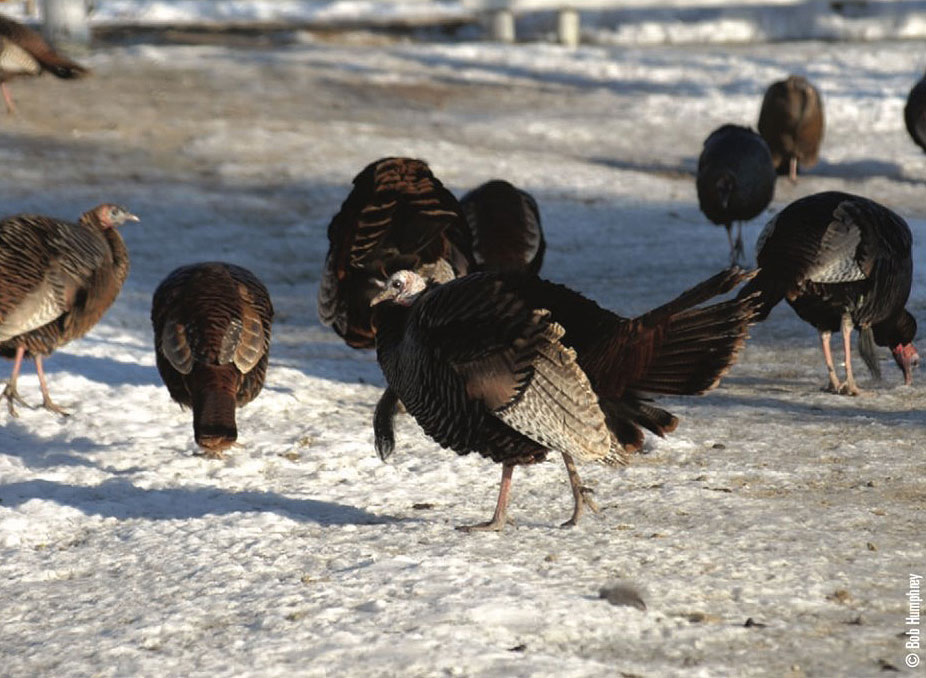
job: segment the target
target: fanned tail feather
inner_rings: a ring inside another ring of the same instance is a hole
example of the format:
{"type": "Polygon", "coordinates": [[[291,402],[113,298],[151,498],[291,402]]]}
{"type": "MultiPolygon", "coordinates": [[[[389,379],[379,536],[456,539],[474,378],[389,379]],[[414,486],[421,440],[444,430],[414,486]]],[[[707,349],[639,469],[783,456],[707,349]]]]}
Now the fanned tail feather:
{"type": "Polygon", "coordinates": [[[632,384],[634,389],[655,393],[677,395],[698,395],[713,388],[734,363],[747,338],[747,327],[757,319],[758,298],[750,295],[741,299],[736,299],[701,308],[686,310],[672,316],[667,325],[664,339],[655,352],[648,371],[632,384]]]}
{"type": "Polygon", "coordinates": [[[645,325],[663,318],[674,315],[730,291],[744,280],[756,276],[756,271],[748,271],[736,266],[724,270],[691,288],[687,290],[671,301],[644,314],[638,319],[645,325]]]}
{"type": "Polygon", "coordinates": [[[644,435],[639,426],[644,427],[660,437],[675,430],[678,424],[678,419],[667,411],[646,403],[641,399],[629,398],[622,400],[606,400],[601,402],[601,407],[605,414],[609,426],[619,443],[627,453],[633,453],[638,451],[643,447],[644,435]]]}
{"type": "Polygon", "coordinates": [[[762,269],[738,292],[737,299],[743,299],[757,295],[757,314],[753,322],[760,322],[765,320],[771,311],[786,295],[787,289],[779,280],[765,274],[762,269]]]}

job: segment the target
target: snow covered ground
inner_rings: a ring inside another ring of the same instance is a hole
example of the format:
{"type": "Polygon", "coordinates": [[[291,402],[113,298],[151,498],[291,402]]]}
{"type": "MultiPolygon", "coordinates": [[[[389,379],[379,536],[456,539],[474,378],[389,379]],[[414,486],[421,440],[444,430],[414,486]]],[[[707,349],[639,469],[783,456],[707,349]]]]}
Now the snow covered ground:
{"type": "MultiPolygon", "coordinates": [[[[479,24],[489,21],[485,9],[503,4],[514,9],[519,40],[554,40],[558,10],[567,5],[581,11],[582,39],[588,43],[619,45],[748,42],[795,39],[839,39],[862,40],[913,39],[926,37],[926,4],[920,0],[573,0],[564,3],[556,0],[93,0],[89,21],[96,28],[135,26],[175,28],[183,26],[278,26],[292,23],[322,27],[344,25],[424,27],[438,25],[461,30],[469,37],[485,34],[479,24]]],[[[8,0],[0,8],[18,19],[27,19],[25,2],[8,0]]]]}
{"type": "MultiPolygon", "coordinates": [[[[926,400],[922,380],[906,388],[884,352],[885,381],[854,400],[819,392],[825,377],[815,332],[784,306],[758,327],[740,362],[716,391],[699,399],[662,399],[683,421],[669,439],[652,441],[627,469],[582,468],[603,510],[569,531],[558,527],[571,508],[566,476],[558,462],[515,471],[511,512],[518,524],[499,535],[459,533],[452,528],[490,515],[501,469],[475,455],[463,459],[437,447],[403,416],[393,464],[382,464],[373,451],[370,419],[383,382],[372,353],[350,350],[315,318],[315,292],[327,243],[324,231],[358,170],[387,154],[421,156],[457,195],[491,177],[505,177],[537,196],[550,246],[543,272],[628,315],[655,306],[725,265],[727,238],[698,212],[693,173],[702,140],[724,121],[754,124],[765,85],[792,72],[806,73],[824,92],[828,129],[820,164],[794,186],[780,182],[770,214],[801,195],[838,188],[876,198],[907,217],[915,233],[917,270],[910,311],[926,319],[926,159],[901,126],[903,101],[926,61],[918,44],[798,43],[736,47],[562,49],[553,45],[411,44],[353,34],[323,41],[308,34],[280,47],[143,45],[100,48],[88,58],[94,77],[69,84],[46,78],[12,83],[21,116],[0,120],[0,197],[5,215],[28,210],[72,218],[102,200],[120,201],[143,218],[123,230],[134,264],[123,292],[98,327],[49,358],[50,389],[71,418],[23,408],[17,420],[0,410],[0,668],[1,676],[319,676],[602,676],[883,676],[886,667],[904,668],[908,576],[925,573],[926,400]],[[268,382],[260,398],[239,412],[240,445],[222,462],[195,456],[190,415],[171,402],[156,373],[148,315],[151,292],[174,266],[213,258],[248,266],[268,284],[277,310],[268,382]],[[641,594],[647,609],[609,605],[598,589],[621,581],[641,594]]],[[[31,365],[19,383],[28,402],[40,401],[31,365]]],[[[746,227],[751,243],[768,215],[746,227]]]]}

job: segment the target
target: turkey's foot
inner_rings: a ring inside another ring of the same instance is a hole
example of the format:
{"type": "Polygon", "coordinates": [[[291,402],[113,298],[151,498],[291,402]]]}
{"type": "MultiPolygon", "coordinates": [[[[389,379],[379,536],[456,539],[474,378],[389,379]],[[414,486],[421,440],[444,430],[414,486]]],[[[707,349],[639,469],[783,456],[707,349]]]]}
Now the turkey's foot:
{"type": "Polygon", "coordinates": [[[69,417],[70,413],[59,406],[50,399],[52,398],[44,398],[43,401],[42,407],[61,416],[65,417],[69,417]]]}
{"type": "Polygon", "coordinates": [[[839,385],[838,394],[842,395],[857,396],[864,394],[862,390],[858,388],[854,381],[847,381],[839,385]]]}
{"type": "Polygon", "coordinates": [[[834,383],[830,382],[823,386],[821,390],[825,392],[841,395],[858,396],[865,393],[853,382],[846,381],[841,383],[834,383]]]}
{"type": "Polygon", "coordinates": [[[497,517],[493,517],[493,519],[487,522],[471,525],[461,525],[456,527],[457,530],[468,533],[475,532],[485,532],[490,531],[499,532],[503,531],[505,525],[509,523],[513,524],[514,523],[503,516],[501,518],[497,517]]]}
{"type": "Polygon", "coordinates": [[[14,384],[8,383],[7,384],[3,391],[0,395],[0,399],[7,399],[8,409],[11,416],[15,417],[19,416],[14,406],[14,402],[27,407],[31,407],[21,398],[14,384]]]}
{"type": "Polygon", "coordinates": [[[560,524],[563,528],[576,526],[578,522],[586,507],[594,513],[599,513],[600,509],[590,496],[595,493],[593,489],[585,486],[581,486],[578,493],[575,497],[574,511],[570,519],[560,524]]]}

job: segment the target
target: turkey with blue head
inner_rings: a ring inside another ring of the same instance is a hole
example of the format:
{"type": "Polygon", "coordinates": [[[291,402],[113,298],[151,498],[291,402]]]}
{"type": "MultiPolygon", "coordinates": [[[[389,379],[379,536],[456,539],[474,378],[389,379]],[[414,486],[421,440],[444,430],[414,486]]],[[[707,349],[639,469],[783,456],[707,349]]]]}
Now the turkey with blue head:
{"type": "Polygon", "coordinates": [[[7,400],[10,414],[16,417],[15,402],[24,403],[17,391],[17,382],[23,360],[29,357],[34,359],[43,398],[43,407],[59,414],[68,414],[51,400],[43,367],[43,358],[71,340],[81,337],[92,329],[116,299],[128,275],[130,263],[127,248],[117,228],[128,222],[138,222],[139,218],[119,205],[104,203],[85,213],[75,222],[34,214],[20,214],[0,220],[0,355],[14,360],[12,374],[0,397],[7,400]]]}
{"type": "Polygon", "coordinates": [[[575,525],[585,506],[595,509],[576,470],[575,460],[620,464],[643,446],[643,428],[661,436],[677,428],[678,418],[651,403],[646,394],[694,395],[713,388],[735,360],[756,310],[753,297],[701,307],[695,306],[731,289],[747,276],[741,269],[729,269],[703,282],[667,304],[636,318],[622,318],[570,289],[524,273],[476,273],[442,284],[429,283],[412,270],[394,273],[372,303],[378,361],[390,387],[428,436],[461,455],[475,452],[502,464],[502,479],[495,513],[491,521],[463,529],[500,530],[505,526],[513,466],[541,461],[551,449],[563,456],[573,493],[573,515],[566,525],[575,525]]]}

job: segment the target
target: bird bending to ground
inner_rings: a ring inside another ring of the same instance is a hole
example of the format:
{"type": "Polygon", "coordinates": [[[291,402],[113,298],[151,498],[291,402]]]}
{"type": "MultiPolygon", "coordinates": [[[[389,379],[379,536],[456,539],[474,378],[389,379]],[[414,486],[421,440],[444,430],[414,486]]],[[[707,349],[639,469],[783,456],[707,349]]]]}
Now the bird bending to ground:
{"type": "Polygon", "coordinates": [[[916,144],[926,151],[926,75],[910,90],[904,110],[905,125],[910,135],[916,144]]]}
{"type": "Polygon", "coordinates": [[[749,128],[727,124],[713,131],[705,141],[699,160],[696,183],[700,209],[711,222],[726,227],[730,249],[731,265],[741,262],[744,257],[742,234],[742,222],[754,218],[767,208],[773,197],[776,177],[774,164],[767,144],[761,137],[749,128]],[[737,236],[735,242],[732,235],[732,224],[737,221],[737,236]]]}
{"type": "Polygon", "coordinates": [[[71,79],[80,77],[90,72],[85,67],[56,53],[38,33],[20,23],[6,17],[0,16],[0,86],[8,112],[15,113],[16,109],[6,83],[13,78],[21,76],[36,76],[47,70],[61,79],[71,79]]]}
{"type": "Polygon", "coordinates": [[[128,273],[129,259],[126,247],[116,228],[128,221],[139,221],[137,217],[118,205],[103,204],[85,213],[76,224],[40,215],[23,214],[0,220],[0,355],[14,359],[12,374],[1,396],[7,399],[10,413],[15,416],[14,402],[22,403],[16,385],[23,359],[31,356],[35,361],[45,408],[61,414],[67,414],[50,399],[42,364],[42,359],[64,344],[85,334],[96,324],[118,295],[128,273]]]}
{"type": "Polygon", "coordinates": [[[792,75],[785,80],[776,82],[769,86],[764,96],[758,122],[758,131],[767,142],[779,174],[788,174],[791,181],[796,182],[799,166],[809,168],[817,163],[820,145],[824,134],[824,118],[822,101],[818,90],[804,77],[792,75]]]}
{"type": "Polygon", "coordinates": [[[534,197],[504,180],[492,180],[472,190],[461,199],[460,203],[472,236],[473,255],[479,271],[525,271],[536,275],[541,268],[546,246],[538,207],[534,197]]]}
{"type": "Polygon", "coordinates": [[[236,408],[252,401],[262,390],[267,370],[273,310],[267,289],[251,272],[241,267],[221,262],[210,262],[183,266],[168,274],[154,293],[151,312],[158,370],[173,399],[182,405],[193,408],[194,439],[208,457],[219,458],[237,439],[236,408]]]}
{"type": "Polygon", "coordinates": [[[828,374],[827,390],[848,395],[859,395],[851,364],[851,333],[854,326],[859,332],[859,351],[874,378],[881,378],[875,345],[889,347],[908,384],[912,383],[912,370],[919,361],[913,342],[916,332],[916,320],[905,308],[912,282],[911,231],[903,219],[887,208],[869,199],[841,192],[823,192],[794,201],[771,220],[760,235],[757,245],[758,274],[741,290],[742,297],[759,293],[761,321],[784,297],[800,317],[819,331],[828,374]],[[846,380],[841,383],[837,377],[830,349],[831,333],[842,330],[846,380]]]}
{"type": "Polygon", "coordinates": [[[550,449],[562,453],[575,500],[572,517],[565,525],[575,525],[586,505],[595,510],[575,469],[575,460],[619,464],[643,445],[643,427],[661,436],[677,427],[677,418],[648,401],[643,393],[695,395],[714,387],[736,359],[755,311],[754,299],[732,300],[701,308],[693,307],[733,288],[748,275],[738,269],[729,269],[698,285],[671,302],[634,319],[622,318],[566,287],[520,273],[475,273],[441,285],[430,284],[412,271],[394,272],[373,302],[377,358],[389,385],[429,437],[462,455],[475,451],[504,465],[496,511],[490,522],[462,529],[501,530],[505,524],[513,466],[542,460],[550,449]]]}

